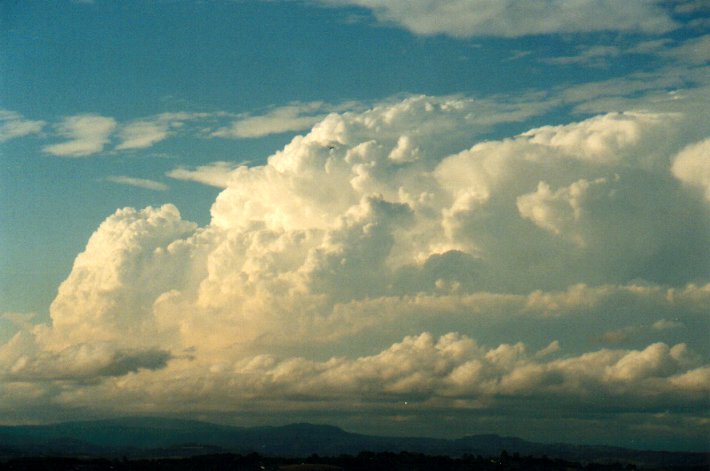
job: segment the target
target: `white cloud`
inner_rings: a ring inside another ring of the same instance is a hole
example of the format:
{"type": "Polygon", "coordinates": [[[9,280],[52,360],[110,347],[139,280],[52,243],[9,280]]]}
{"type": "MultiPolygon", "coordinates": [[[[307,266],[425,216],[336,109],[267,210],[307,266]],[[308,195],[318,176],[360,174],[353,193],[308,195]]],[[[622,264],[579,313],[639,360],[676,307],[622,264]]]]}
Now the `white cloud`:
{"type": "Polygon", "coordinates": [[[582,45],[577,47],[578,53],[573,55],[544,58],[540,61],[548,64],[565,65],[583,65],[595,67],[607,67],[612,59],[625,55],[634,54],[655,55],[672,59],[678,63],[693,66],[705,65],[710,59],[710,53],[706,52],[710,49],[710,34],[687,39],[681,42],[675,42],[667,38],[648,40],[629,45],[606,44],[582,45]]]}
{"type": "Polygon", "coordinates": [[[240,167],[246,165],[246,163],[241,163],[237,164],[229,162],[214,162],[207,165],[199,166],[194,169],[190,169],[183,167],[176,168],[166,173],[168,177],[179,180],[192,181],[206,185],[221,188],[227,188],[233,172],[240,167]]]}
{"type": "MultiPolygon", "coordinates": [[[[668,113],[661,115],[649,113],[610,113],[570,125],[540,127],[522,134],[530,139],[530,142],[552,147],[562,151],[571,158],[584,159],[601,164],[605,164],[627,160],[632,157],[624,151],[638,152],[637,143],[646,143],[652,139],[651,134],[659,132],[660,128],[678,117],[668,113]]],[[[645,154],[642,158],[649,158],[645,154]]]]}
{"type": "MultiPolygon", "coordinates": [[[[213,130],[226,116],[234,116],[224,112],[169,112],[146,117],[125,123],[118,123],[114,118],[101,116],[94,114],[84,114],[66,117],[54,127],[57,134],[70,140],[61,143],[44,146],[43,151],[57,156],[75,157],[87,156],[101,152],[115,134],[119,141],[113,150],[122,151],[148,148],[172,136],[190,134],[211,134],[213,130]]],[[[5,112],[5,114],[0,113],[0,122],[4,118],[7,122],[5,131],[8,138],[26,134],[40,132],[45,123],[40,121],[26,121],[15,113],[5,112]]],[[[0,139],[2,139],[2,128],[0,124],[0,139]]]]}
{"type": "Polygon", "coordinates": [[[33,325],[32,320],[38,315],[35,313],[27,313],[9,312],[5,312],[0,315],[0,319],[7,321],[15,326],[21,330],[30,330],[33,325]]]}
{"type": "Polygon", "coordinates": [[[70,139],[62,143],[45,146],[43,149],[46,153],[63,157],[81,157],[101,152],[106,144],[109,142],[110,136],[118,124],[113,118],[100,116],[93,114],[84,114],[65,118],[57,127],[57,132],[60,136],[70,139]]]}
{"type": "Polygon", "coordinates": [[[63,349],[55,351],[50,350],[38,351],[31,338],[24,332],[19,332],[0,352],[0,361],[9,366],[4,375],[4,380],[13,382],[57,380],[62,381],[70,380],[77,381],[87,380],[94,381],[97,377],[114,376],[122,376],[140,369],[155,369],[164,368],[171,356],[168,352],[156,349],[130,350],[117,349],[112,345],[98,342],[73,344],[63,349]],[[18,355],[17,351],[23,351],[26,353],[18,355]]]}
{"type": "Polygon", "coordinates": [[[625,52],[639,54],[654,54],[664,50],[668,46],[673,43],[671,39],[665,38],[660,39],[654,39],[650,40],[642,41],[628,48],[625,52]]]}
{"type": "Polygon", "coordinates": [[[664,54],[677,60],[683,61],[692,64],[707,64],[710,59],[710,34],[706,34],[706,35],[690,39],[681,44],[676,47],[670,48],[662,52],[664,54]]]}
{"type": "Polygon", "coordinates": [[[706,10],[710,10],[710,7],[705,0],[678,0],[674,9],[677,13],[686,14],[706,10]]]}
{"type": "Polygon", "coordinates": [[[222,113],[196,113],[178,112],[176,113],[164,113],[151,117],[131,122],[123,126],[119,133],[122,142],[116,146],[116,150],[123,150],[147,148],[167,138],[183,127],[186,121],[197,120],[205,120],[219,116],[222,113]]]}
{"type": "Polygon", "coordinates": [[[574,227],[582,217],[582,213],[586,200],[590,198],[590,194],[597,188],[602,187],[606,184],[606,180],[602,178],[591,182],[583,179],[573,183],[569,187],[563,188],[553,193],[545,182],[540,182],[535,193],[528,194],[518,197],[517,204],[521,216],[530,220],[540,227],[558,236],[566,234],[578,244],[584,245],[584,233],[576,233],[574,227]]]}
{"type": "Polygon", "coordinates": [[[164,140],[168,135],[169,127],[168,123],[159,123],[147,121],[137,121],[127,125],[121,130],[120,135],[122,142],[115,148],[119,150],[134,149],[150,147],[157,142],[164,140]]]}
{"type": "Polygon", "coordinates": [[[565,125],[542,126],[505,139],[476,142],[478,133],[493,123],[529,112],[527,105],[505,109],[463,97],[414,96],[359,112],[331,113],[258,166],[218,163],[194,169],[177,168],[167,175],[224,188],[211,208],[211,222],[203,228],[183,220],[175,207],[118,210],[101,224],[77,259],[50,308],[51,324],[27,326],[0,350],[0,371],[12,372],[0,389],[0,397],[17,398],[23,382],[42,385],[30,395],[59,407],[84,407],[113,412],[193,411],[328,407],[337,410],[354,401],[366,411],[414,397],[424,409],[495,408],[498,400],[524,408],[535,404],[584,403],[593,411],[602,409],[604,396],[642,409],[700,407],[708,394],[705,333],[710,324],[710,261],[706,203],[677,182],[684,155],[702,155],[688,145],[687,123],[703,128],[695,115],[661,112],[608,113],[565,125]],[[619,349],[599,349],[598,340],[610,332],[621,332],[619,349]],[[667,329],[662,319],[671,319],[687,328],[667,329]]]}
{"type": "Polygon", "coordinates": [[[321,102],[310,102],[308,103],[294,103],[274,108],[262,115],[248,115],[233,122],[230,126],[221,128],[212,133],[213,137],[234,138],[257,138],[273,134],[302,131],[310,128],[326,116],[328,112],[341,108],[321,102]]]}
{"type": "Polygon", "coordinates": [[[690,145],[685,148],[675,157],[672,167],[672,171],[674,176],[687,185],[698,188],[704,192],[705,199],[710,202],[710,138],[704,140],[690,145]]]}
{"type": "Polygon", "coordinates": [[[115,183],[137,187],[157,191],[164,191],[168,189],[168,186],[160,182],[148,179],[139,178],[124,176],[108,176],[105,180],[115,183]]]}
{"type": "Polygon", "coordinates": [[[0,142],[4,142],[13,139],[29,135],[38,134],[42,131],[46,124],[44,121],[34,120],[28,120],[19,114],[15,112],[0,109],[0,142]]]}
{"type": "Polygon", "coordinates": [[[129,208],[119,210],[105,221],[91,237],[84,252],[77,256],[71,274],[61,285],[50,309],[53,320],[53,330],[64,333],[55,339],[66,346],[74,339],[91,339],[95,341],[111,341],[130,335],[139,346],[143,341],[147,326],[143,321],[152,324],[144,315],[151,310],[150,302],[163,292],[165,286],[161,281],[177,280],[184,276],[183,270],[173,271],[173,257],[180,243],[172,243],[195,230],[195,224],[180,220],[180,214],[174,206],[166,205],[158,209],[149,208],[139,211],[129,208]],[[144,262],[136,263],[140,258],[144,262]]]}
{"type": "Polygon", "coordinates": [[[323,4],[339,6],[357,6],[371,9],[378,20],[398,24],[416,34],[424,35],[445,34],[456,37],[489,36],[517,37],[536,34],[605,31],[638,31],[654,33],[669,31],[677,27],[668,12],[657,2],[647,2],[635,0],[620,2],[609,0],[581,0],[574,2],[559,0],[547,0],[535,2],[518,2],[511,0],[320,0],[323,4]]]}
{"type": "MultiPolygon", "coordinates": [[[[525,344],[502,344],[492,348],[482,347],[469,337],[451,333],[436,337],[426,332],[418,335],[408,336],[378,353],[353,359],[335,357],[322,361],[309,360],[302,357],[282,358],[271,355],[257,355],[234,362],[211,365],[197,365],[191,360],[170,362],[178,366],[172,371],[151,369],[153,365],[162,366],[166,357],[154,354],[157,360],[128,362],[134,373],[121,378],[112,378],[110,373],[100,384],[81,388],[67,388],[53,401],[68,406],[91,407],[103,412],[118,407],[141,407],[144,412],[160,412],[161,406],[176,410],[208,411],[218,405],[226,412],[237,411],[245,404],[255,407],[268,407],[271,412],[288,410],[299,404],[301,408],[330,407],[339,409],[366,404],[379,409],[397,407],[406,402],[413,402],[420,410],[456,408],[498,409],[515,397],[528,403],[543,404],[559,413],[573,404],[605,408],[611,397],[619,407],[626,403],[637,411],[646,409],[703,407],[710,388],[707,367],[699,366],[684,344],[670,345],[656,343],[639,350],[604,349],[576,356],[546,360],[528,352],[525,344]],[[162,379],[158,384],[146,380],[151,377],[162,379]],[[146,365],[140,370],[134,364],[146,365]]],[[[73,364],[75,368],[83,362],[91,362],[93,368],[97,368],[113,359],[86,356],[94,352],[75,351],[71,355],[82,355],[73,364]]]]}
{"type": "Polygon", "coordinates": [[[610,46],[597,45],[593,46],[588,46],[579,48],[579,54],[571,56],[564,56],[547,58],[542,61],[549,64],[566,65],[574,65],[581,64],[599,67],[606,66],[609,58],[617,57],[622,54],[622,50],[617,46],[610,46]]]}
{"type": "Polygon", "coordinates": [[[661,320],[655,322],[652,327],[653,329],[663,331],[661,330],[666,330],[680,328],[685,325],[681,322],[670,320],[661,319],[661,320]]]}

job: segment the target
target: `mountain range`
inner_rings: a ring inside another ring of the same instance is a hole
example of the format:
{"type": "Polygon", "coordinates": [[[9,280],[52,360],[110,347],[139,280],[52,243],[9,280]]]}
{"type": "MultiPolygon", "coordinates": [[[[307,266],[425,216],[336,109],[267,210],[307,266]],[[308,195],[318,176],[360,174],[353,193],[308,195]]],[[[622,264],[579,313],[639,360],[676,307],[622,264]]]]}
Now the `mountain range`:
{"type": "Polygon", "coordinates": [[[461,456],[466,455],[498,456],[504,449],[507,453],[534,456],[545,456],[581,462],[620,462],[653,467],[692,466],[710,466],[710,453],[644,451],[608,446],[536,443],[518,438],[493,435],[473,435],[455,439],[379,436],[351,433],[334,426],[301,423],[282,426],[240,427],[177,419],[139,417],[91,421],[66,422],[48,425],[0,426],[0,461],[23,456],[122,457],[134,458],[181,457],[223,453],[256,453],[267,456],[307,457],[316,454],[323,456],[352,455],[365,451],[378,452],[413,452],[431,455],[461,456]]]}

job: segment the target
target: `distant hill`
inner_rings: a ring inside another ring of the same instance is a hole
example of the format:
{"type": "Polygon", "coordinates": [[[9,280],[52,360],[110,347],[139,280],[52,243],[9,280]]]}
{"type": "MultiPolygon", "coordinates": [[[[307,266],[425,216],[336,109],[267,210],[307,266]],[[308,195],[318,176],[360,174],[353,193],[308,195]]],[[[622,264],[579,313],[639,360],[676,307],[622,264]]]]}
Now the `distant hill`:
{"type": "Polygon", "coordinates": [[[614,447],[534,443],[519,438],[494,435],[474,435],[456,439],[444,439],[413,437],[383,437],[351,433],[334,426],[301,423],[277,427],[236,427],[186,420],[155,418],[123,418],[118,419],[78,422],[70,422],[38,426],[0,426],[0,460],[23,456],[120,457],[140,458],[153,457],[187,457],[225,452],[246,454],[255,453],[266,456],[308,456],[316,454],[323,456],[352,455],[365,451],[378,452],[409,452],[437,455],[457,456],[470,455],[498,456],[504,449],[507,453],[534,456],[545,456],[582,462],[621,462],[654,467],[689,466],[710,466],[708,453],[687,453],[632,450],[614,447]]]}

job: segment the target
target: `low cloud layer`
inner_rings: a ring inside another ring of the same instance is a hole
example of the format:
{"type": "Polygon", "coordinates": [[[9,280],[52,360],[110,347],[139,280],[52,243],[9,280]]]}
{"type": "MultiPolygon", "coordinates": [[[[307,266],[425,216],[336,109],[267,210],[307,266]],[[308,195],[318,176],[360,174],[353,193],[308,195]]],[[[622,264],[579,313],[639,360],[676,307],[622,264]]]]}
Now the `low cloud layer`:
{"type": "Polygon", "coordinates": [[[503,139],[478,142],[472,137],[486,119],[474,100],[417,96],[365,110],[330,114],[258,166],[220,164],[172,171],[170,176],[224,188],[211,208],[211,223],[202,227],[182,219],[175,206],[116,210],[92,235],[50,307],[51,325],[27,326],[0,349],[0,407],[5,409],[41,403],[102,413],[159,413],[262,410],[307,411],[352,409],[398,411],[404,403],[416,403],[421,417],[432,411],[524,409],[534,403],[543,415],[555,405],[569,410],[608,411],[610,400],[622,415],[628,408],[650,421],[657,410],[700,417],[710,391],[710,364],[704,335],[710,324],[710,200],[703,166],[708,142],[688,135],[689,122],[698,130],[697,115],[658,111],[608,113],[563,125],[543,126],[503,139]]]}

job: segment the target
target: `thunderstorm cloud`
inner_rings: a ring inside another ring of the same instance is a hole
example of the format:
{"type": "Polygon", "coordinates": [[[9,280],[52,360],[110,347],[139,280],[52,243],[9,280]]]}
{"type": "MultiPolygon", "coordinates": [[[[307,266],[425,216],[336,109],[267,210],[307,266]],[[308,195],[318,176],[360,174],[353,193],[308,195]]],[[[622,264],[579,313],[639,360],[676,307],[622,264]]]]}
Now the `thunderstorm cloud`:
{"type": "MultiPolygon", "coordinates": [[[[223,189],[212,205],[210,223],[201,226],[183,219],[175,206],[119,209],[95,230],[50,307],[51,324],[27,325],[0,349],[1,407],[27,409],[48,403],[107,413],[201,411],[352,409],[403,414],[404,400],[424,411],[488,410],[532,403],[544,418],[581,403],[590,413],[608,411],[609,401],[650,415],[661,409],[671,414],[706,408],[710,384],[710,365],[705,361],[710,295],[710,188],[708,177],[708,141],[685,132],[698,116],[664,111],[609,112],[561,125],[540,126],[505,138],[470,143],[469,131],[480,120],[475,99],[414,96],[361,111],[330,113],[259,165],[217,164],[171,172],[173,178],[200,181],[223,189]]],[[[82,155],[103,146],[115,123],[97,115],[69,118],[62,128],[70,141],[44,149],[56,155],[82,155]]],[[[140,123],[122,129],[123,148],[144,146],[164,136],[169,126],[140,123]]]]}

